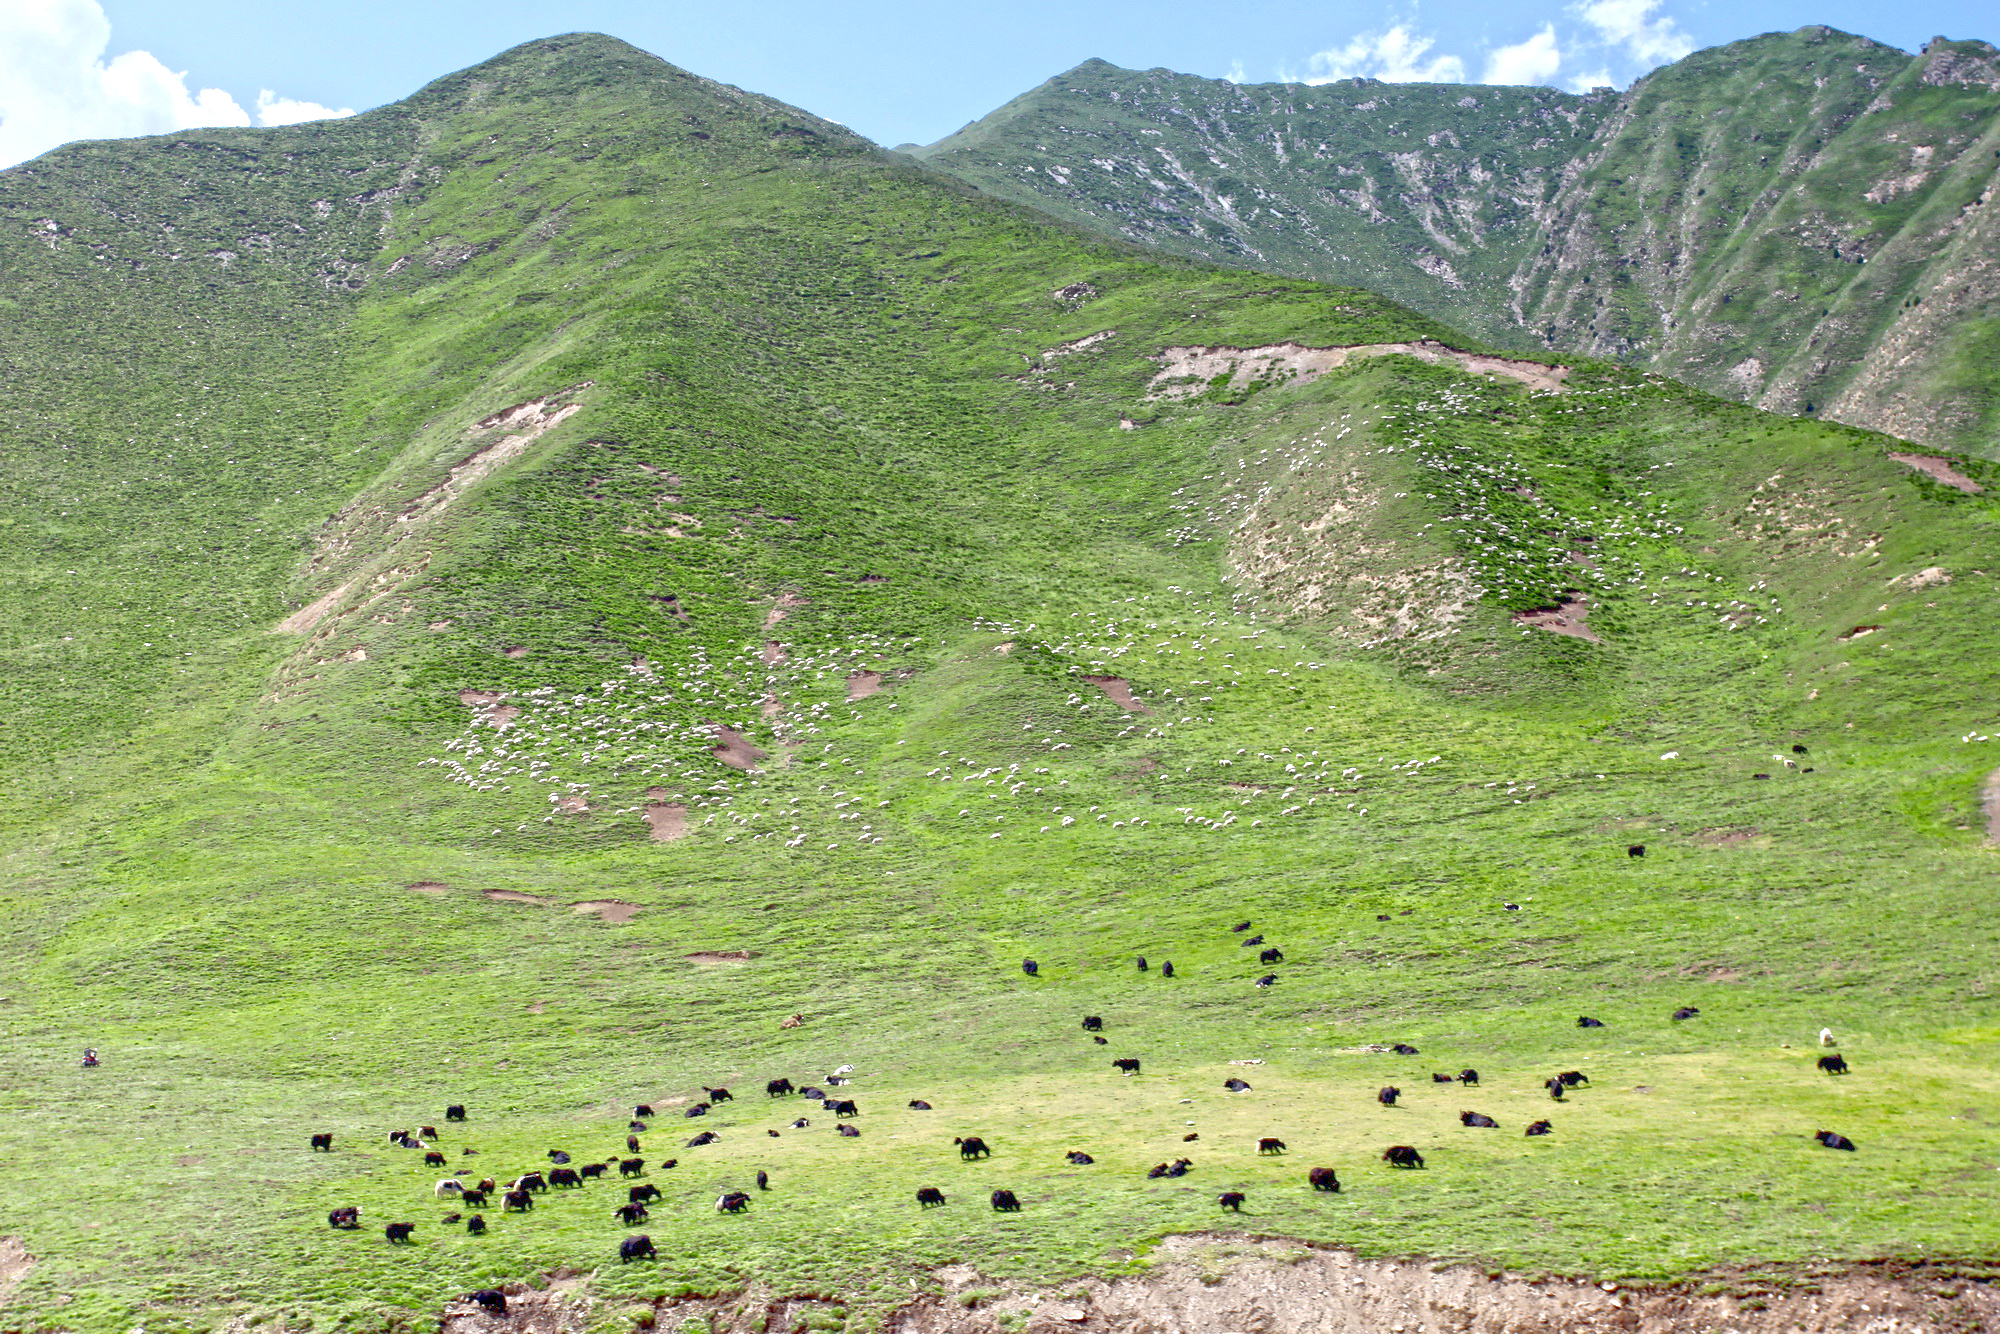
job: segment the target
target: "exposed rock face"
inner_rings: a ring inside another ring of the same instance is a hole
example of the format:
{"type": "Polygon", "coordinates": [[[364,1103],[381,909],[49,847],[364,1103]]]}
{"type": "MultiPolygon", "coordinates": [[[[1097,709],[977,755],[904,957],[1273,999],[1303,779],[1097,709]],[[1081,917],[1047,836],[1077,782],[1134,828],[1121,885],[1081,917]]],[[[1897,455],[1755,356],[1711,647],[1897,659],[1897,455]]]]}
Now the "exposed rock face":
{"type": "Polygon", "coordinates": [[[1237,85],[1157,70],[1134,73],[1093,60],[915,155],[986,190],[1146,244],[1214,260],[1368,287],[1503,344],[1642,361],[1712,391],[1779,411],[1819,414],[1970,453],[2000,453],[2000,227],[1990,206],[2000,174],[2000,54],[1984,42],[1931,41],[1919,56],[1819,26],[1701,51],[1642,80],[1626,93],[1344,81],[1327,85],[1237,85]]]}

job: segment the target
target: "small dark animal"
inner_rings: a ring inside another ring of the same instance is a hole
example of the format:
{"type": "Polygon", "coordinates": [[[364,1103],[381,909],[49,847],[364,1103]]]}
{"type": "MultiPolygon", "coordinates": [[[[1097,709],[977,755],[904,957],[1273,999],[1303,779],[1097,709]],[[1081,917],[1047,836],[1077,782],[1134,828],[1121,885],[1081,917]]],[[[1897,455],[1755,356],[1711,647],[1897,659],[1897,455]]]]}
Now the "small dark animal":
{"type": "Polygon", "coordinates": [[[1002,1189],[993,1191],[991,1198],[991,1205],[994,1210],[1005,1212],[1019,1212],[1022,1207],[1017,1197],[1011,1190],[1002,1189]]]}
{"type": "Polygon", "coordinates": [[[489,1314],[505,1315],[508,1309],[506,1296],[497,1289],[485,1289],[471,1292],[465,1295],[464,1300],[472,1302],[480,1306],[489,1314]]]}
{"type": "Polygon", "coordinates": [[[1260,934],[1255,936],[1247,938],[1239,942],[1242,947],[1255,947],[1263,944],[1265,937],[1260,934]]]}
{"type": "Polygon", "coordinates": [[[1498,1128],[1498,1123],[1491,1117],[1473,1112],[1463,1112],[1460,1117],[1462,1125],[1467,1127],[1486,1128],[1498,1128]]]}
{"type": "Polygon", "coordinates": [[[857,1128],[850,1125],[842,1124],[836,1126],[836,1133],[841,1136],[851,1138],[860,1137],[861,1133],[857,1128]]]}
{"type": "Polygon", "coordinates": [[[1395,1145],[1386,1150],[1381,1157],[1393,1167],[1402,1168],[1422,1168],[1424,1164],[1422,1156],[1414,1147],[1406,1145],[1395,1145]]]}
{"type": "Polygon", "coordinates": [[[532,1195],[524,1189],[511,1189],[502,1196],[502,1212],[524,1212],[532,1210],[534,1206],[532,1195]]]}
{"type": "Polygon", "coordinates": [[[1643,858],[1646,854],[1646,846],[1641,844],[1627,846],[1628,857],[1635,858],[1643,858]]]}
{"type": "Polygon", "coordinates": [[[1171,978],[1175,976],[1175,971],[1174,966],[1171,961],[1164,961],[1161,968],[1161,976],[1165,978],[1171,978]]]}
{"type": "Polygon", "coordinates": [[[1287,1146],[1283,1140],[1275,1137],[1263,1137],[1258,1140],[1257,1150],[1259,1154],[1281,1154],[1287,1152],[1287,1146]]]}
{"type": "Polygon", "coordinates": [[[1602,1021],[1588,1016],[1580,1016],[1577,1021],[1577,1027],[1582,1028],[1601,1028],[1605,1026],[1602,1021]]]}
{"type": "Polygon", "coordinates": [[[649,1104],[642,1103],[635,1106],[633,1115],[635,1120],[654,1116],[654,1108],[649,1104]]]}
{"type": "Polygon", "coordinates": [[[425,1153],[423,1161],[426,1166],[445,1167],[447,1162],[445,1155],[440,1152],[430,1151],[425,1153]]]}
{"type": "Polygon", "coordinates": [[[1378,1102],[1385,1106],[1394,1106],[1400,1095],[1400,1089],[1394,1086],[1386,1086],[1378,1091],[1378,1102]]]}
{"type": "Polygon", "coordinates": [[[1261,964],[1269,964],[1282,962],[1284,957],[1281,949],[1274,947],[1263,949],[1258,957],[1261,964]]]}
{"type": "Polygon", "coordinates": [[[357,1229],[359,1225],[360,1209],[354,1205],[333,1209],[328,1215],[329,1227],[337,1229],[357,1229]]]}
{"type": "Polygon", "coordinates": [[[641,1234],[625,1239],[620,1243],[619,1252],[621,1264],[637,1259],[656,1259],[656,1251],[654,1245],[648,1236],[641,1234]]]}
{"type": "Polygon", "coordinates": [[[940,1206],[946,1204],[946,1198],[940,1190],[934,1187],[923,1187],[916,1190],[916,1198],[919,1205],[926,1208],[940,1206]]]}
{"type": "Polygon", "coordinates": [[[766,1087],[767,1096],[776,1097],[789,1095],[795,1091],[792,1082],[787,1078],[779,1078],[768,1081],[766,1087]]]}
{"type": "Polygon", "coordinates": [[[685,1118],[696,1118],[706,1116],[711,1109],[711,1104],[706,1102],[697,1102],[686,1109],[683,1114],[685,1118]]]}
{"type": "Polygon", "coordinates": [[[576,1188],[582,1185],[582,1179],[575,1169],[567,1167],[560,1167],[552,1170],[549,1179],[552,1186],[562,1188],[576,1188]]]}
{"type": "Polygon", "coordinates": [[[385,1229],[385,1235],[388,1241],[393,1244],[411,1244],[415,1223],[389,1223],[385,1229]]]}
{"type": "Polygon", "coordinates": [[[1757,773],[1753,775],[1753,779],[1760,780],[1767,780],[1772,776],[1768,773],[1757,773]]]}
{"type": "Polygon", "coordinates": [[[1266,988],[1274,985],[1278,978],[1276,974],[1269,974],[1256,980],[1255,985],[1261,988],[1266,988]]]}
{"type": "Polygon", "coordinates": [[[1228,1091],[1235,1092],[1250,1091],[1252,1086],[1242,1079],[1233,1077],[1226,1081],[1223,1087],[1228,1091]]]}
{"type": "Polygon", "coordinates": [[[621,1177],[628,1177],[641,1175],[644,1171],[645,1163],[642,1158],[621,1159],[618,1164],[621,1177]]]}
{"type": "Polygon", "coordinates": [[[1433,1072],[1432,1077],[1434,1083],[1440,1083],[1453,1082],[1455,1077],[1449,1074],[1433,1072]]]}
{"type": "Polygon", "coordinates": [[[545,1154],[553,1164],[567,1164],[571,1162],[571,1156],[566,1152],[560,1150],[552,1149],[545,1154]]]}
{"type": "Polygon", "coordinates": [[[490,1193],[497,1189],[497,1183],[494,1178],[490,1177],[481,1180],[478,1184],[477,1189],[483,1192],[490,1193]]]}
{"type": "Polygon", "coordinates": [[[747,1193],[738,1191],[725,1192],[717,1199],[716,1208],[718,1212],[734,1214],[744,1212],[749,1207],[750,1197],[747,1193]]]}
{"type": "Polygon", "coordinates": [[[1093,1035],[1092,1041],[1098,1045],[1108,1045],[1108,1039],[1098,1035],[1093,1035]]]}
{"type": "Polygon", "coordinates": [[[719,1088],[703,1088],[710,1104],[719,1104],[723,1102],[734,1100],[733,1095],[727,1087],[719,1088]]]}
{"type": "Polygon", "coordinates": [[[1136,1058],[1114,1058],[1111,1064],[1125,1074],[1130,1075],[1139,1073],[1141,1066],[1140,1060],[1136,1058]]]}
{"type": "Polygon", "coordinates": [[[1802,744],[1794,744],[1791,748],[1794,754],[1803,755],[1809,753],[1808,748],[1802,744]]]}
{"type": "Polygon", "coordinates": [[[1824,1146],[1830,1149],[1852,1151],[1856,1149],[1853,1142],[1845,1136],[1825,1130],[1820,1130],[1815,1132],[1814,1138],[1824,1146]]]}
{"type": "Polygon", "coordinates": [[[829,1101],[823,1105],[834,1111],[836,1117],[847,1118],[859,1115],[856,1102],[852,1100],[838,1100],[836,1101],[829,1101]]]}
{"type": "Polygon", "coordinates": [[[1137,956],[1136,960],[1137,970],[1143,972],[1148,971],[1149,966],[1145,956],[1137,956]]]}
{"type": "Polygon", "coordinates": [[[1504,902],[1502,906],[1504,910],[1512,912],[1517,912],[1521,910],[1520,905],[1512,902],[1504,902]]]}
{"type": "Polygon", "coordinates": [[[481,1214],[474,1214],[466,1219],[467,1234],[476,1236],[484,1235],[487,1229],[486,1221],[481,1214]]]}
{"type": "Polygon", "coordinates": [[[1170,1178],[1177,1178],[1185,1175],[1192,1168],[1191,1160],[1180,1158],[1167,1168],[1164,1175],[1170,1178]]]}
{"type": "Polygon", "coordinates": [[[1240,1212],[1246,1196],[1241,1192],[1231,1191],[1222,1193],[1218,1197],[1218,1202],[1221,1207],[1228,1210],[1240,1212]]]}
{"type": "Polygon", "coordinates": [[[541,1173],[537,1172],[525,1173],[513,1183],[514,1187],[532,1192],[539,1193],[547,1189],[547,1182],[541,1173]]]}
{"type": "Polygon", "coordinates": [[[333,1136],[329,1133],[323,1134],[314,1134],[310,1136],[310,1148],[314,1151],[331,1151],[333,1136]]]}
{"type": "Polygon", "coordinates": [[[1094,1158],[1086,1152],[1073,1150],[1066,1153],[1066,1160],[1073,1165],[1089,1165],[1094,1163],[1094,1158]]]}
{"type": "Polygon", "coordinates": [[[1101,1016],[1085,1016],[1082,1021],[1082,1027],[1085,1031],[1094,1032],[1102,1031],[1103,1021],[1101,1016]]]}
{"type": "Polygon", "coordinates": [[[921,1099],[914,1099],[909,1101],[908,1108],[915,1110],[933,1110],[932,1105],[926,1101],[921,1099]]]}
{"type": "Polygon", "coordinates": [[[991,1150],[980,1136],[954,1138],[954,1144],[958,1146],[962,1160],[972,1160],[976,1158],[990,1157],[991,1150]]]}
{"type": "Polygon", "coordinates": [[[773,1138],[780,1138],[781,1136],[779,1131],[775,1130],[767,1130],[767,1136],[773,1138]]]}
{"type": "Polygon", "coordinates": [[[1535,1121],[1528,1126],[1525,1132],[1525,1136],[1540,1136],[1552,1133],[1552,1125],[1547,1119],[1535,1121]]]}
{"type": "Polygon", "coordinates": [[[644,1120],[634,1119],[628,1123],[628,1131],[636,1133],[642,1133],[648,1129],[647,1125],[644,1120]]]}
{"type": "Polygon", "coordinates": [[[1021,969],[1028,976],[1033,977],[1038,975],[1039,967],[1038,963],[1031,958],[1022,960],[1021,969]]]}
{"type": "Polygon", "coordinates": [[[790,1124],[790,1128],[797,1129],[809,1128],[810,1123],[809,1119],[801,1117],[790,1124]]]}
{"type": "Polygon", "coordinates": [[[440,1138],[438,1130],[433,1126],[426,1125],[420,1128],[419,1137],[428,1140],[434,1140],[440,1138]]]}
{"type": "Polygon", "coordinates": [[[593,1179],[601,1177],[607,1168],[605,1163],[590,1163],[582,1166],[579,1170],[581,1176],[586,1179],[593,1179]]]}
{"type": "Polygon", "coordinates": [[[1563,1072],[1557,1076],[1565,1087],[1572,1088],[1582,1085],[1587,1085],[1590,1081],[1582,1072],[1573,1070],[1563,1072]]]}
{"type": "Polygon", "coordinates": [[[484,1208],[489,1200],[486,1192],[478,1189],[466,1189],[461,1192],[460,1201],[464,1205],[471,1208],[484,1208]]]}
{"type": "Polygon", "coordinates": [[[628,1202],[635,1203],[642,1203],[652,1200],[662,1198],[662,1193],[658,1186],[648,1182],[646,1185],[628,1187],[628,1202]]]}
{"type": "Polygon", "coordinates": [[[824,1099],[826,1095],[824,1091],[814,1086],[804,1086],[799,1091],[801,1096],[809,1100],[819,1101],[824,1099]]]}
{"type": "Polygon", "coordinates": [[[1252,923],[1248,919],[1237,924],[1231,928],[1232,933],[1241,933],[1249,930],[1252,923]]]}
{"type": "Polygon", "coordinates": [[[721,1138],[716,1132],[705,1131],[689,1139],[685,1146],[690,1148],[703,1146],[717,1141],[721,1138]]]}
{"type": "Polygon", "coordinates": [[[1562,1101],[1567,1087],[1560,1077],[1551,1077],[1544,1086],[1554,1100],[1562,1101]]]}
{"type": "Polygon", "coordinates": [[[1334,1169],[1325,1167],[1309,1168],[1308,1177],[1312,1190],[1337,1193],[1342,1189],[1334,1169]]]}
{"type": "Polygon", "coordinates": [[[614,1209],[614,1216],[627,1227],[649,1218],[649,1212],[645,1204],[629,1202],[614,1209]]]}
{"type": "Polygon", "coordinates": [[[445,1119],[449,1122],[462,1122],[467,1119],[464,1105],[458,1104],[448,1105],[445,1111],[445,1119]]]}
{"type": "Polygon", "coordinates": [[[760,1169],[757,1173],[755,1178],[758,1189],[768,1191],[770,1188],[768,1175],[766,1171],[760,1169]]]}
{"type": "Polygon", "coordinates": [[[1819,1069],[1831,1075],[1840,1075],[1848,1073],[1849,1067],[1843,1056],[1836,1054],[1829,1054],[1819,1058],[1817,1063],[1819,1069]]]}
{"type": "Polygon", "coordinates": [[[1675,1021],[1681,1021],[1697,1017],[1700,1013],[1699,1007],[1683,1007],[1674,1011],[1670,1018],[1675,1021]]]}
{"type": "Polygon", "coordinates": [[[1388,914],[1378,914],[1376,920],[1385,922],[1392,920],[1391,916],[1388,914]]]}
{"type": "Polygon", "coordinates": [[[1404,1043],[1398,1043],[1393,1045],[1391,1049],[1395,1054],[1402,1055],[1414,1055],[1419,1054],[1419,1050],[1414,1046],[1404,1043]]]}
{"type": "Polygon", "coordinates": [[[1182,1142],[1187,1143],[1199,1141],[1200,1137],[1198,1132],[1191,1132],[1182,1136],[1182,1142]]]}
{"type": "Polygon", "coordinates": [[[636,1135],[628,1135],[626,1142],[627,1149],[629,1153],[637,1154],[641,1152],[641,1144],[636,1135]]]}

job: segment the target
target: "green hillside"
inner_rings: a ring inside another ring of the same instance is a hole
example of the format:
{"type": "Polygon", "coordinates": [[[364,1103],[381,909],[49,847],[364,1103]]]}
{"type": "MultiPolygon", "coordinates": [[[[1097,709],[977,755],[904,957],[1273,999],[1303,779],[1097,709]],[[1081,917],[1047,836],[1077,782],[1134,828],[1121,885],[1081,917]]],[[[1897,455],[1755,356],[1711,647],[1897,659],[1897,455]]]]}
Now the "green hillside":
{"type": "Polygon", "coordinates": [[[915,155],[994,194],[1178,254],[1369,288],[1506,345],[1604,357],[1659,369],[1715,393],[1790,414],[1813,413],[1941,446],[2000,456],[2000,405],[1992,376],[2000,296],[1989,258],[1999,244],[1987,204],[2000,171],[2000,58],[1986,42],[1934,40],[1917,56],[1817,25],[1698,52],[1641,80],[1625,93],[1343,80],[1322,86],[1237,84],[1087,62],[915,155]]]}
{"type": "Polygon", "coordinates": [[[1634,1282],[1895,1256],[1978,1267],[2000,1244],[2000,1024],[1988,817],[2000,467],[1832,423],[1762,413],[1612,362],[1520,362],[1371,293],[1164,257],[975,192],[798,110],[695,77],[604,36],[533,42],[352,120],[69,147],[0,175],[0,571],[4,1097],[0,1328],[42,1332],[427,1329],[453,1296],[490,1284],[552,1285],[579,1304],[563,1329],[638,1330],[676,1293],[810,1298],[789,1328],[877,1328],[957,1263],[1007,1283],[1143,1270],[1162,1236],[1218,1227],[1218,1191],[1247,1193],[1239,1229],[1394,1254],[1634,1282]],[[471,1237],[433,1183],[624,1158],[630,1132],[662,1197],[635,1227],[612,1217],[631,1180],[552,1190],[471,1237]],[[859,1136],[769,1079],[820,1084],[847,1065],[859,1136]],[[443,1169],[387,1138],[432,1124],[443,1169]],[[620,1265],[618,1241],[644,1231],[659,1259],[620,1265]],[[1815,1070],[1825,1025],[1854,1072],[1815,1070]],[[1543,1081],[1572,1068],[1591,1080],[1556,1104],[1543,1081]],[[1381,1162],[1392,1143],[1421,1149],[1422,1172],[1381,1162]]]}

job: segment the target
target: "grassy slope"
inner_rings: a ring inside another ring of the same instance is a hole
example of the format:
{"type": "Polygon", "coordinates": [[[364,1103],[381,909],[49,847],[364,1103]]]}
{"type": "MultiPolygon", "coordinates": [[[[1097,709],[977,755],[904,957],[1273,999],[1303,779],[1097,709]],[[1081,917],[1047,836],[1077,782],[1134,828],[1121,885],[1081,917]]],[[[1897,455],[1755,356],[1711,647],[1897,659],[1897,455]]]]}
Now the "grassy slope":
{"type": "Polygon", "coordinates": [[[1850,34],[1815,26],[1706,49],[1653,74],[1617,99],[1534,89],[1359,83],[1247,86],[1089,62],[916,155],[986,190],[1168,251],[1330,281],[1359,283],[1495,340],[1642,361],[1711,391],[1784,412],[1814,411],[1937,444],[1992,455],[1996,440],[1991,387],[1977,367],[1989,363],[1996,307],[1989,197],[1995,173],[1994,49],[1982,42],[1937,42],[1915,57],[1850,34]]]}
{"type": "Polygon", "coordinates": [[[381,1135],[471,1105],[444,1147],[492,1174],[618,1148],[628,1107],[732,1083],[739,1102],[648,1131],[662,1265],[600,1271],[611,1297],[756,1281],[840,1293],[867,1320],[947,1258],[1037,1278],[1130,1261],[1163,1231],[1206,1225],[1224,1184],[1247,1185],[1256,1227],[1383,1250],[1642,1276],[1729,1262],[1993,1249],[1991,857],[1974,826],[1986,726],[1994,507],[1887,463],[1882,438],[1749,412],[1619,370],[1585,367],[1556,399],[1392,358],[1321,379],[1167,405],[1144,396],[1161,346],[1451,336],[1368,295],[1145,259],[940,184],[799,113],[704,83],[599,38],[533,44],[355,122],[70,151],[10,177],[12,360],[50,369],[9,389],[10,569],[36,594],[7,603],[16,826],[6,863],[7,1147],[21,1173],[0,1217],[40,1260],[7,1310],[31,1329],[209,1328],[229,1312],[319,1328],[382,1328],[477,1283],[602,1262],[618,1236],[609,1185],[554,1199],[478,1242],[438,1225],[427,1172],[381,1135]],[[468,429],[495,410],[569,387],[580,412],[440,512],[412,504],[497,432],[468,429]],[[176,267],[138,246],[181,180],[214,207],[202,246],[300,223],[262,266],[176,267]],[[855,1063],[863,1137],[764,1133],[807,1110],[755,1090],[855,1063]],[[1602,647],[1521,629],[1507,617],[1588,588],[1602,647]],[[740,725],[775,759],[744,775],[708,755],[710,724],[740,725]],[[637,809],[651,790],[689,805],[693,837],[653,845],[637,809]],[[1247,916],[1288,954],[1274,989],[1225,927],[1247,916]],[[1830,1022],[1858,1070],[1838,1083],[1811,1070],[1810,1034],[1830,1022]],[[504,692],[522,712],[498,736],[457,701],[460,690],[504,692]],[[1092,670],[1128,678],[1154,713],[1134,718],[1075,678],[1092,670]],[[739,1220],[708,1205],[762,1166],[776,1187],[739,1220]],[[1146,1183],[1193,1119],[1202,1136],[1191,1178],[1146,1183]],[[352,589],[306,637],[267,628],[333,588],[352,589]],[[1579,1064],[1596,1082],[1556,1110],[1538,1083],[1579,1064]],[[1427,1172],[1394,1175],[1372,1159],[1391,1141],[1423,1146],[1427,1172]],[[95,239],[142,263],[112,285],[81,252],[95,239]],[[136,505],[120,489],[143,442],[159,496],[136,505]],[[1401,638],[1364,627],[1400,573],[1401,638]],[[609,897],[645,910],[615,927],[565,906],[609,897]],[[1795,739],[1817,772],[1753,781],[1795,739]],[[1864,1146],[1835,1160],[1802,1137],[1824,1123],[1864,1146]],[[137,608],[183,639],[133,649],[137,608]],[[389,1249],[372,1224],[418,1220],[418,1247],[389,1249]],[[1469,1063],[1487,1076],[1477,1095],[1426,1080],[1469,1063]],[[364,1205],[363,1234],[329,1234],[326,1208],[364,1205]],[[949,1137],[993,1140],[993,1161],[961,1167],[949,1137]],[[1226,1060],[1251,1057],[1253,1092],[1225,1098],[1226,1060]],[[1349,1180],[1338,1199],[1302,1189],[1317,1162],[1349,1180]],[[909,673],[850,703],[848,673],[909,673]],[[994,1184],[1028,1201],[1015,1220],[984,1209],[994,1184]],[[51,250],[31,229],[53,214],[76,238],[51,250]],[[920,1183],[955,1197],[932,1215],[908,1203],[920,1183]],[[1248,1139],[1275,1132],[1294,1154],[1259,1161],[1248,1139]],[[1134,952],[1181,967],[1173,983],[1131,967],[1134,952]],[[1460,1129],[1466,1107],[1501,1118],[1501,1133],[1460,1129]],[[1111,1047],[1078,1032],[1081,1013],[1105,1015],[1111,1047]],[[1936,565],[1951,583],[1887,582],[1936,565]],[[1354,1051],[1403,1039],[1419,1058],[1354,1051]]]}

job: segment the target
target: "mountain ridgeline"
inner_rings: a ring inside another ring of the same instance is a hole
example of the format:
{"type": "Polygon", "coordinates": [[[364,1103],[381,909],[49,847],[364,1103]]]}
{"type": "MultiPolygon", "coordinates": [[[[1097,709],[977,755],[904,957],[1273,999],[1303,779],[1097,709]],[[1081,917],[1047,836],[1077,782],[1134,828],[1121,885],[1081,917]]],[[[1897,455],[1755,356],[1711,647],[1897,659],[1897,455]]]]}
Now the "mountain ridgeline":
{"type": "Polygon", "coordinates": [[[2000,175],[2000,55],[1986,42],[1934,40],[1918,56],[1821,26],[1704,49],[1641,80],[1625,93],[1345,80],[1319,85],[1243,85],[1090,61],[914,155],[991,193],[1178,254],[1366,287],[1507,346],[1619,359],[1779,412],[1823,415],[1942,447],[2000,456],[2000,222],[1991,204],[2000,175]]]}
{"type": "MultiPolygon", "coordinates": [[[[1385,1296],[1343,1298],[1360,1324],[1397,1320],[1436,1283],[1438,1328],[1572,1329],[1640,1285],[1811,1274],[1815,1301],[1637,1293],[1665,1330],[1849,1328],[1830,1269],[1889,1256],[1975,1277],[2000,1240],[2000,978],[1992,899],[2000,466],[1828,420],[1763,412],[1619,360],[1528,351],[1365,289],[1245,269],[1247,224],[1219,266],[1051,220],[775,101],[701,78],[604,36],[536,40],[351,120],[67,146],[0,177],[0,1032],[8,1187],[0,1207],[0,1328],[66,1334],[498,1329],[469,1292],[505,1297],[514,1329],[541,1331],[1256,1328],[1275,1242],[1206,1241],[1189,1297],[1137,1260],[1242,1209],[1247,1232],[1353,1248],[1385,1296]],[[1573,1275],[1558,1304],[1486,1278],[1499,1268],[1573,1275]],[[462,1187],[538,1171],[551,1189],[471,1204],[462,1187]],[[1829,1026],[1850,1074],[1816,1065],[1829,1026]]],[[[1431,216],[1440,237],[1510,236],[1554,204],[1620,103],[1506,90],[1510,162],[1453,159],[1480,211],[1431,216]],[[1472,189],[1504,169],[1525,203],[1472,189]]],[[[1972,1297],[1889,1268],[1840,1290],[1917,1328],[1976,1328],[1972,1297]]],[[[1431,245],[1469,293],[1495,247],[1431,245]]],[[[1385,178],[1355,179],[1385,218],[1413,219],[1385,178]]],[[[1323,1306],[1318,1268],[1294,1270],[1289,1310],[1323,1306]]]]}

